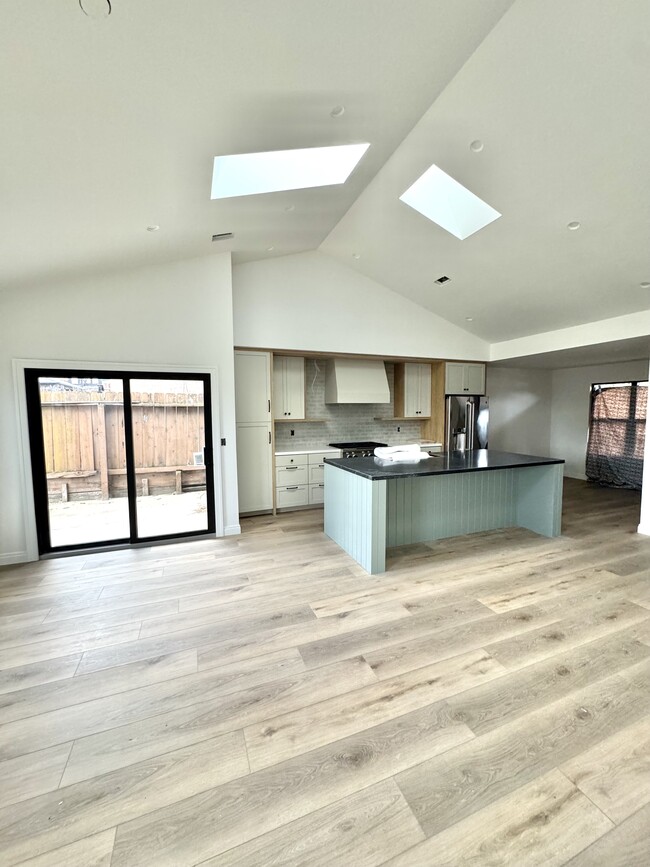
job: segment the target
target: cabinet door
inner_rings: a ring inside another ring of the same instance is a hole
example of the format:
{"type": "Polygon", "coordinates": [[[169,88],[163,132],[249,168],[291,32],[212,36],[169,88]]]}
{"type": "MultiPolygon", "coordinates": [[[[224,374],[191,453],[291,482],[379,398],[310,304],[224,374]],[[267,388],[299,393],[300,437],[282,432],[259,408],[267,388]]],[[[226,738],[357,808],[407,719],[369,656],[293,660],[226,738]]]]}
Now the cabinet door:
{"type": "Polygon", "coordinates": [[[418,414],[422,417],[430,417],[431,413],[431,364],[422,363],[418,365],[419,371],[418,389],[419,399],[418,414]]]}
{"type": "Polygon", "coordinates": [[[419,364],[407,363],[404,366],[404,417],[417,417],[419,413],[419,364]]]}
{"type": "Polygon", "coordinates": [[[237,459],[239,502],[239,513],[269,510],[273,508],[273,492],[271,427],[268,422],[254,424],[237,424],[237,459]]]}
{"type": "Polygon", "coordinates": [[[468,388],[465,381],[466,365],[459,363],[446,363],[445,394],[469,394],[468,388]]]}
{"type": "Polygon", "coordinates": [[[273,406],[275,419],[305,419],[305,386],[304,357],[274,356],[273,365],[273,406]]]}
{"type": "Polygon", "coordinates": [[[270,422],[271,417],[270,404],[270,353],[260,352],[235,351],[235,385],[236,423],[270,422]]]}
{"type": "Polygon", "coordinates": [[[466,364],[467,374],[467,381],[468,393],[472,395],[483,395],[485,392],[485,365],[481,364],[466,364]]]}

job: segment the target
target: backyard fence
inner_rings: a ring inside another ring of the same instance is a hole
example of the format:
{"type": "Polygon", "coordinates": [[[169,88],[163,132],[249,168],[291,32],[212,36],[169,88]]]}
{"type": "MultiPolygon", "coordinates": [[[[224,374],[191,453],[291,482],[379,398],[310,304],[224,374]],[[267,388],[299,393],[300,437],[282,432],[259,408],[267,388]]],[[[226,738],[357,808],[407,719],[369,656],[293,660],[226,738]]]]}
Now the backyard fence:
{"type": "MultiPolygon", "coordinates": [[[[42,390],[41,401],[45,459],[49,499],[106,499],[127,495],[123,395],[118,392],[58,392],[42,390]]],[[[138,494],[180,493],[185,490],[199,490],[205,487],[205,469],[201,466],[205,435],[203,395],[179,393],[131,393],[135,466],[138,494]]]]}

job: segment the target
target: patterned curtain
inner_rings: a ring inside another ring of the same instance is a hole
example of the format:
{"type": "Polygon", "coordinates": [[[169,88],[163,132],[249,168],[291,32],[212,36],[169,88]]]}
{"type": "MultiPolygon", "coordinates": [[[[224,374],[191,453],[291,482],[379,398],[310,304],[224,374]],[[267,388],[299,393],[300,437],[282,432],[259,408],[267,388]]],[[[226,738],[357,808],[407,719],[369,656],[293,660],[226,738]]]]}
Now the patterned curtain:
{"type": "Polygon", "coordinates": [[[648,383],[601,384],[592,386],[590,422],[586,463],[586,474],[588,479],[609,486],[641,490],[648,395],[648,383]]]}

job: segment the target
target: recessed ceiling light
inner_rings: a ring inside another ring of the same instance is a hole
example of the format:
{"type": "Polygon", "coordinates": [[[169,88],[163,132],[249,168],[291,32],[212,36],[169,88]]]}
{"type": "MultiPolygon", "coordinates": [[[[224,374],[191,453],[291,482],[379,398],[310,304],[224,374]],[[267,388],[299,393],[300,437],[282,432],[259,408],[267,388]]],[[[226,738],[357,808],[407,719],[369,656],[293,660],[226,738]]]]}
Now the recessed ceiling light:
{"type": "Polygon", "coordinates": [[[465,317],[465,321],[470,322],[474,321],[473,320],[473,318],[471,317],[465,317]]]}
{"type": "Polygon", "coordinates": [[[500,217],[501,214],[435,165],[433,165],[400,196],[401,200],[456,237],[463,240],[500,217]]]}
{"type": "Polygon", "coordinates": [[[470,148],[473,152],[477,153],[482,151],[484,147],[483,141],[476,139],[470,143],[470,148]]]}
{"type": "Polygon", "coordinates": [[[275,248],[274,246],[270,246],[266,248],[267,253],[268,252],[272,252],[275,248]]]}
{"type": "Polygon", "coordinates": [[[284,209],[285,212],[291,212],[295,210],[295,205],[293,204],[289,204],[291,205],[287,205],[284,209]]]}
{"type": "Polygon", "coordinates": [[[331,110],[330,115],[333,118],[337,118],[342,116],[345,112],[345,107],[341,105],[337,105],[331,110]]]}
{"type": "Polygon", "coordinates": [[[79,0],[79,6],[86,16],[94,18],[100,18],[107,17],[112,13],[112,8],[110,0],[79,0]]]}
{"type": "Polygon", "coordinates": [[[580,222],[576,221],[572,221],[567,224],[567,229],[571,231],[575,231],[578,230],[581,226],[580,222]]]}
{"type": "Polygon", "coordinates": [[[361,257],[359,253],[353,253],[352,256],[355,260],[359,260],[361,257]]]}
{"type": "Polygon", "coordinates": [[[368,148],[369,143],[296,149],[261,153],[216,156],[214,162],[211,199],[217,199],[341,184],[345,182],[368,148]]]}
{"type": "Polygon", "coordinates": [[[646,289],[650,288],[650,282],[646,281],[640,283],[640,287],[644,289],[646,289]]]}
{"type": "Polygon", "coordinates": [[[148,232],[155,232],[159,231],[160,227],[159,225],[155,225],[153,224],[146,227],[146,228],[148,232]]]}

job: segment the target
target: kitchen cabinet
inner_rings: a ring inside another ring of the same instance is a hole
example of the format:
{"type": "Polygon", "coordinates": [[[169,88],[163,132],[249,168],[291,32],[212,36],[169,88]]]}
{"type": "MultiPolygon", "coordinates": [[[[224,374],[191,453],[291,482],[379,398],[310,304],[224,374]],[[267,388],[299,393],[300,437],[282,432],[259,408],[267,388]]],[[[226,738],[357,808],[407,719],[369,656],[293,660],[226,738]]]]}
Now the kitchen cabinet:
{"type": "Polygon", "coordinates": [[[405,363],[404,368],[404,417],[429,417],[431,413],[431,365],[422,363],[405,363]]]}
{"type": "Polygon", "coordinates": [[[273,510],[272,459],[272,450],[269,425],[265,423],[248,423],[237,426],[237,464],[239,503],[240,514],[273,510]]]}
{"type": "Polygon", "coordinates": [[[270,353],[237,350],[235,354],[235,392],[239,510],[241,514],[273,510],[273,467],[270,364],[271,360],[270,353]]]}
{"type": "Polygon", "coordinates": [[[431,363],[399,363],[395,365],[395,393],[394,416],[398,418],[406,418],[423,419],[431,417],[431,363]]]}
{"type": "Polygon", "coordinates": [[[279,420],[293,420],[305,418],[305,361],[303,357],[287,356],[273,356],[273,403],[274,419],[279,420]]]}
{"type": "Polygon", "coordinates": [[[338,457],[339,451],[333,451],[276,454],[276,504],[278,509],[290,509],[310,505],[321,505],[324,500],[324,457],[338,457]]]}
{"type": "Polygon", "coordinates": [[[485,392],[485,365],[478,363],[465,363],[447,362],[445,366],[445,394],[460,394],[483,395],[485,392]]]}

